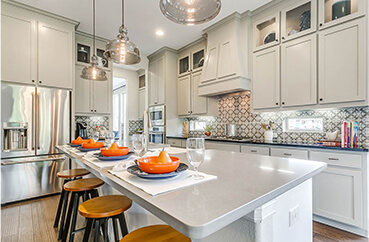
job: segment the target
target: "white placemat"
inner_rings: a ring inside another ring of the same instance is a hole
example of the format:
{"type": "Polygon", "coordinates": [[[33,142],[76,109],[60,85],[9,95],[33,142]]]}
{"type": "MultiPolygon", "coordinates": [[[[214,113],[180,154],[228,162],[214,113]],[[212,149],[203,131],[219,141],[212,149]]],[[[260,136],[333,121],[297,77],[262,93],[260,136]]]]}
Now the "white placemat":
{"type": "Polygon", "coordinates": [[[140,178],[125,171],[117,171],[109,170],[109,174],[110,173],[127,182],[149,194],[153,196],[159,195],[165,193],[176,190],[193,185],[215,179],[217,179],[217,176],[205,174],[206,173],[199,173],[205,177],[204,179],[198,180],[187,178],[187,177],[195,172],[191,170],[187,170],[183,172],[177,176],[172,178],[156,180],[140,178]]]}
{"type": "MultiPolygon", "coordinates": [[[[119,166],[125,169],[132,165],[134,165],[134,159],[137,157],[133,155],[132,156],[124,160],[110,161],[102,161],[97,158],[93,156],[93,153],[88,153],[90,154],[86,154],[83,158],[89,162],[100,168],[106,168],[115,166],[119,166]]],[[[97,153],[99,153],[98,151],[97,153]]]]}

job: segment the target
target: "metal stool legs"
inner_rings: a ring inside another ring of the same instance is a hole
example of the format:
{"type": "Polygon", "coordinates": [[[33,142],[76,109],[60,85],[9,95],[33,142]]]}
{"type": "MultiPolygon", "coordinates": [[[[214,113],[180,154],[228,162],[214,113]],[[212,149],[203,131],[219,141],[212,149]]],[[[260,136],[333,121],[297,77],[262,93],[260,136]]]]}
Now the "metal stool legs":
{"type": "Polygon", "coordinates": [[[63,183],[63,187],[61,193],[60,200],[59,198],[59,203],[55,219],[53,227],[56,228],[58,227],[61,213],[62,211],[63,204],[65,193],[66,193],[64,189],[64,184],[72,179],[65,179],[63,183]]]}

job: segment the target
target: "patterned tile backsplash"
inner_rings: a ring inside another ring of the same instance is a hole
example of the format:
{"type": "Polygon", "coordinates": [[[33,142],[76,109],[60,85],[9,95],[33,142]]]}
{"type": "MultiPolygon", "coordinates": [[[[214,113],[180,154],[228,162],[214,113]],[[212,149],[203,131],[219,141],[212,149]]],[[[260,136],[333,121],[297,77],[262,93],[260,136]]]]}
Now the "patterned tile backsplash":
{"type": "Polygon", "coordinates": [[[93,134],[96,128],[96,126],[102,126],[106,128],[106,130],[109,130],[109,117],[100,117],[80,116],[75,116],[75,122],[86,122],[87,126],[88,135],[91,137],[93,134]]]}
{"type": "MultiPolygon", "coordinates": [[[[232,123],[238,125],[239,136],[244,137],[248,137],[259,140],[263,140],[264,131],[260,123],[269,123],[270,120],[275,122],[274,132],[276,135],[275,139],[279,141],[306,143],[314,143],[319,140],[323,140],[326,132],[333,132],[340,129],[341,125],[341,121],[355,121],[359,122],[359,133],[358,146],[363,147],[369,147],[369,107],[361,107],[338,109],[329,109],[298,111],[292,111],[274,112],[255,114],[250,111],[250,93],[242,93],[238,95],[230,95],[224,96],[219,99],[219,117],[206,117],[190,118],[189,121],[205,121],[207,125],[212,125],[213,129],[212,134],[216,136],[224,136],[224,125],[232,123]],[[324,127],[323,132],[283,132],[283,123],[284,119],[290,117],[323,117],[324,127]]],[[[200,135],[204,133],[201,131],[190,131],[190,134],[200,135]]]]}
{"type": "Polygon", "coordinates": [[[136,133],[136,132],[140,127],[142,130],[143,126],[143,121],[141,120],[129,120],[129,134],[132,134],[136,133]]]}

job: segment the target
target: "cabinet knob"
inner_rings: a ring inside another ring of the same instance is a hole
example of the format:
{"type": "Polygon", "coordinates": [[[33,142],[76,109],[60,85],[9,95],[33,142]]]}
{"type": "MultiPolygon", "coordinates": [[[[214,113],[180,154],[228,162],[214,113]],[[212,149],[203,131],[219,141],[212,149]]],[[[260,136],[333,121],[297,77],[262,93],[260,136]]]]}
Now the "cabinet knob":
{"type": "Polygon", "coordinates": [[[33,84],[35,81],[36,80],[32,80],[33,84]]]}
{"type": "Polygon", "coordinates": [[[274,40],[277,42],[278,42],[278,39],[274,40]]]}
{"type": "Polygon", "coordinates": [[[42,83],[42,81],[39,81],[39,83],[42,83]]]}
{"type": "Polygon", "coordinates": [[[93,112],[93,110],[90,111],[93,112]]]}
{"type": "Polygon", "coordinates": [[[318,99],[321,101],[323,101],[323,98],[318,99]]]}
{"type": "Polygon", "coordinates": [[[277,101],[276,105],[280,104],[278,103],[277,101]]]}
{"type": "Polygon", "coordinates": [[[322,22],[321,24],[320,22],[319,26],[323,26],[322,22]]]}
{"type": "Polygon", "coordinates": [[[96,110],[93,111],[96,113],[96,110]]]}
{"type": "Polygon", "coordinates": [[[282,37],[283,41],[285,38],[286,37],[282,37]]]}
{"type": "Polygon", "coordinates": [[[282,105],[286,104],[284,103],[286,102],[282,102],[282,105]]]}

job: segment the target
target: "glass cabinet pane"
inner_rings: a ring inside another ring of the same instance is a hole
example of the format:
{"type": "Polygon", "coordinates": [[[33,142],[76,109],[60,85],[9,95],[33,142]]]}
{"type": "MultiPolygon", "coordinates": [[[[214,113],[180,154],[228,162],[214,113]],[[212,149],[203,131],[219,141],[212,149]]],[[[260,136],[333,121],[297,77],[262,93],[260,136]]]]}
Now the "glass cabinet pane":
{"type": "Polygon", "coordinates": [[[90,61],[90,47],[86,45],[81,44],[77,44],[77,61],[80,62],[85,63],[89,63],[90,61]]]}
{"type": "Polygon", "coordinates": [[[99,66],[102,67],[108,68],[109,67],[109,63],[107,59],[105,58],[103,54],[104,54],[105,51],[100,49],[97,49],[97,53],[98,61],[99,66]]]}
{"type": "Polygon", "coordinates": [[[273,18],[267,20],[256,25],[255,33],[256,41],[256,47],[257,47],[271,43],[277,40],[278,34],[277,20],[274,16],[273,18]]]}
{"type": "Polygon", "coordinates": [[[358,12],[359,4],[359,0],[324,0],[324,23],[327,23],[333,20],[336,20],[342,17],[344,17],[354,13],[358,12]]]}
{"type": "Polygon", "coordinates": [[[179,60],[179,74],[181,74],[185,73],[189,71],[189,56],[187,56],[179,60]]]}
{"type": "Polygon", "coordinates": [[[193,53],[192,58],[192,70],[194,70],[198,68],[201,68],[203,66],[204,62],[204,49],[201,50],[197,52],[193,53]]]}
{"type": "Polygon", "coordinates": [[[286,35],[289,36],[307,30],[311,28],[311,2],[308,2],[298,7],[286,12],[286,22],[284,27],[286,28],[285,31],[286,35]]]}

